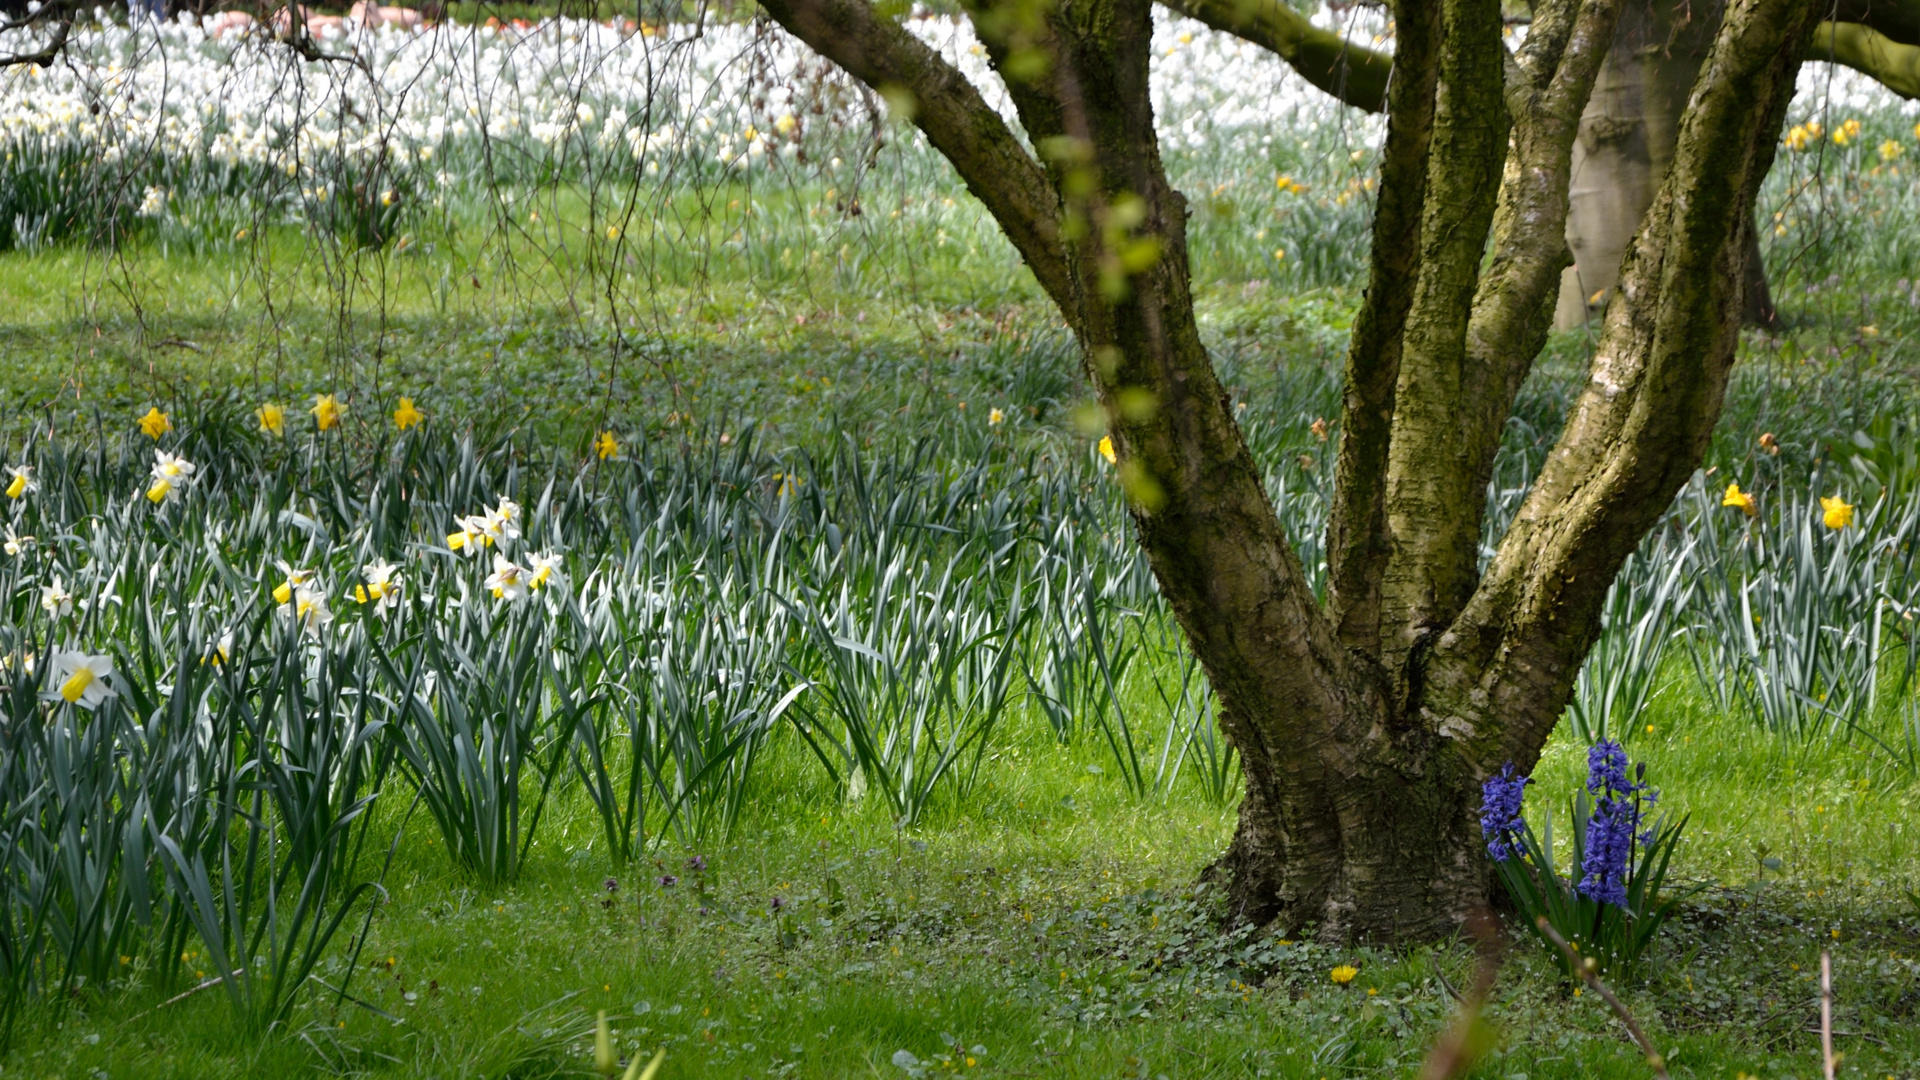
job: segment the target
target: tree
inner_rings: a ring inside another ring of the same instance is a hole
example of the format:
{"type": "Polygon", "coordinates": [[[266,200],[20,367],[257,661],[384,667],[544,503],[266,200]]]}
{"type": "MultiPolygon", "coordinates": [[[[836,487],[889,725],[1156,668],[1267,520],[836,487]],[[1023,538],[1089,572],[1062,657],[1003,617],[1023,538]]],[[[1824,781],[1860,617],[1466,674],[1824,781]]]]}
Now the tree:
{"type": "MultiPolygon", "coordinates": [[[[1617,283],[1622,258],[1671,161],[1680,118],[1713,36],[1713,10],[1677,0],[1627,0],[1615,30],[1615,41],[1589,99],[1573,151],[1571,204],[1566,235],[1575,263],[1564,272],[1555,325],[1562,330],[1582,326],[1597,314],[1617,283]]],[[[1314,85],[1346,103],[1375,113],[1383,109],[1391,56],[1356,45],[1312,23],[1284,0],[1161,0],[1169,8],[1277,53],[1314,85]]],[[[1819,25],[1808,57],[1840,63],[1867,74],[1905,98],[1920,95],[1920,0],[1845,0],[1829,9],[1830,20],[1819,25]]],[[[1775,318],[1755,233],[1750,232],[1744,318],[1753,325],[1771,325],[1775,318]]]]}
{"type": "Polygon", "coordinates": [[[1739,244],[1820,11],[1811,0],[1734,0],[1712,15],[1712,43],[1679,128],[1673,160],[1626,256],[1619,298],[1607,311],[1587,383],[1542,471],[1484,573],[1478,567],[1485,485],[1514,395],[1546,339],[1562,268],[1571,148],[1624,0],[1543,0],[1521,48],[1507,52],[1498,0],[1400,0],[1368,288],[1350,338],[1335,497],[1328,526],[1329,596],[1315,600],[1198,334],[1190,293],[1185,200],[1166,180],[1148,90],[1151,0],[981,0],[969,13],[1028,136],[1024,143],[964,76],[866,0],[761,0],[787,30],[904,109],[992,213],[1077,336],[1114,439],[1137,533],[1162,589],[1219,695],[1222,724],[1244,757],[1246,787],[1235,838],[1216,866],[1241,920],[1318,929],[1327,938],[1425,939],[1447,934],[1486,899],[1489,880],[1476,824],[1481,781],[1508,760],[1530,769],[1567,701],[1614,574],[1703,458],[1735,355],[1745,247],[1739,244]]]}

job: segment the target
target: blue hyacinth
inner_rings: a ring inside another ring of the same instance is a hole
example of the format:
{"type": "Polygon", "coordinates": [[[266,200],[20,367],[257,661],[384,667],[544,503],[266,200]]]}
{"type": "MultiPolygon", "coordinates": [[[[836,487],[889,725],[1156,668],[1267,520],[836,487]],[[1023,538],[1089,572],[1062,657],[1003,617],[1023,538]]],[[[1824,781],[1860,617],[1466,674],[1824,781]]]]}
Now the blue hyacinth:
{"type": "Polygon", "coordinates": [[[1499,862],[1518,857],[1521,852],[1516,832],[1523,827],[1522,808],[1525,787],[1533,782],[1530,778],[1519,775],[1513,763],[1508,762],[1497,775],[1487,778],[1483,786],[1483,805],[1481,813],[1481,825],[1490,858],[1499,862]]]}
{"type": "Polygon", "coordinates": [[[1626,882],[1635,839],[1650,844],[1652,835],[1637,837],[1643,803],[1651,803],[1658,797],[1644,785],[1644,763],[1631,779],[1628,775],[1628,759],[1620,743],[1605,739],[1589,749],[1587,790],[1598,797],[1587,823],[1579,893],[1598,902],[1623,906],[1627,905],[1626,882]]]}

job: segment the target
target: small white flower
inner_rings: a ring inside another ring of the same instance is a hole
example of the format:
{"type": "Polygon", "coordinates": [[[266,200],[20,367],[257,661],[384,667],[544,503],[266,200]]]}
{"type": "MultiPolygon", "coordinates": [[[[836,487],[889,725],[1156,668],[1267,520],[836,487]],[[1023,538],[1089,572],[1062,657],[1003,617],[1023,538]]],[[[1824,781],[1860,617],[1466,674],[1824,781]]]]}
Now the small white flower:
{"type": "Polygon", "coordinates": [[[103,655],[92,656],[76,651],[56,653],[52,658],[51,680],[55,688],[42,695],[43,700],[67,702],[92,711],[115,693],[103,680],[114,671],[111,658],[103,655]]]}
{"type": "Polygon", "coordinates": [[[163,189],[149,185],[144,192],[142,203],[136,212],[139,216],[149,218],[158,218],[165,215],[168,199],[168,193],[163,189]]]}
{"type": "Polygon", "coordinates": [[[10,525],[4,528],[4,549],[7,555],[17,557],[29,546],[35,542],[35,537],[28,535],[18,535],[10,525]]]}
{"type": "Polygon", "coordinates": [[[561,572],[563,564],[563,558],[555,553],[547,552],[531,556],[530,560],[528,585],[531,589],[537,590],[551,583],[561,586],[565,585],[565,577],[561,572]]]}
{"type": "Polygon", "coordinates": [[[528,595],[529,590],[527,571],[496,553],[493,562],[495,571],[484,580],[485,587],[491,591],[495,598],[511,602],[517,601],[528,595]]]}
{"type": "Polygon", "coordinates": [[[62,578],[56,575],[50,585],[41,586],[41,605],[50,617],[58,618],[68,614],[73,610],[74,598],[66,589],[62,578]]]}

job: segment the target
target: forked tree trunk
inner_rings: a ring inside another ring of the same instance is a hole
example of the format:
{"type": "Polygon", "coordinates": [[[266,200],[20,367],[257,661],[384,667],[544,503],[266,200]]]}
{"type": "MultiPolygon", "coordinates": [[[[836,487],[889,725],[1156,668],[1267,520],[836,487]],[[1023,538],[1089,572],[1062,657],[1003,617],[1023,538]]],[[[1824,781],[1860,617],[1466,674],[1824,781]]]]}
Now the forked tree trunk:
{"type": "Polygon", "coordinates": [[[1506,52],[1499,0],[1400,0],[1369,284],[1350,341],[1336,490],[1328,527],[1329,599],[1318,603],[1278,520],[1199,335],[1190,294],[1185,201],[1168,183],[1159,155],[1147,78],[1152,25],[1149,0],[982,1],[969,12],[1026,130],[1025,144],[960,73],[864,0],[762,0],[788,30],[893,101],[912,100],[914,121],[997,219],[1078,337],[1120,455],[1118,474],[1157,580],[1219,696],[1222,724],[1243,757],[1247,786],[1234,843],[1216,866],[1242,920],[1316,929],[1325,938],[1435,939],[1484,903],[1489,880],[1476,822],[1481,781],[1508,760],[1530,769],[1566,702],[1614,574],[1699,462],[1717,417],[1737,338],[1741,230],[1770,160],[1800,57],[1819,14],[1814,0],[1730,0],[1674,141],[1673,160],[1626,256],[1620,300],[1607,308],[1588,385],[1516,520],[1483,573],[1478,565],[1485,486],[1513,398],[1546,338],[1564,265],[1569,171],[1581,114],[1613,37],[1622,0],[1542,0],[1523,47],[1506,52]]]}

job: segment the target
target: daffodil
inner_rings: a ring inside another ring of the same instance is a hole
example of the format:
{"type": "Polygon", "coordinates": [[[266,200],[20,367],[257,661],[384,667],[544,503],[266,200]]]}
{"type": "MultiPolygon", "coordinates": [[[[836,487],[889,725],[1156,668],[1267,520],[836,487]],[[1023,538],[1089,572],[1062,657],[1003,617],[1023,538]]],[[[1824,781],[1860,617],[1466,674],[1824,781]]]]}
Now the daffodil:
{"type": "Polygon", "coordinates": [[[4,549],[6,554],[13,557],[17,557],[29,546],[35,542],[35,538],[30,535],[23,535],[17,534],[11,525],[4,527],[4,549]]]}
{"type": "Polygon", "coordinates": [[[139,419],[138,424],[141,431],[148,436],[156,441],[164,434],[172,430],[172,425],[169,416],[156,407],[150,407],[150,411],[139,419]]]}
{"type": "Polygon", "coordinates": [[[284,581],[273,589],[272,595],[277,604],[284,605],[290,603],[296,591],[302,588],[313,577],[313,571],[295,568],[283,560],[276,560],[276,565],[282,573],[284,581]]]}
{"type": "Polygon", "coordinates": [[[221,636],[203,659],[203,663],[209,663],[215,666],[222,666],[231,659],[234,643],[234,634],[229,630],[221,636]]]}
{"type": "Polygon", "coordinates": [[[383,560],[377,560],[361,568],[365,583],[356,587],[354,595],[359,604],[376,603],[376,610],[383,612],[397,605],[400,597],[400,583],[397,577],[397,567],[383,560]]]}
{"type": "Polygon", "coordinates": [[[293,590],[289,599],[280,604],[281,613],[309,634],[318,635],[334,618],[324,590],[304,585],[293,590]]]}
{"type": "Polygon", "coordinates": [[[95,709],[107,699],[117,695],[104,681],[114,670],[111,658],[103,655],[93,656],[77,651],[55,653],[52,658],[51,682],[55,688],[42,696],[44,700],[65,702],[89,710],[95,709]]]}
{"type": "Polygon", "coordinates": [[[1332,969],[1330,973],[1331,980],[1338,985],[1347,985],[1357,976],[1358,970],[1354,966],[1343,964],[1332,969]]]}
{"type": "Polygon", "coordinates": [[[38,489],[38,482],[32,478],[32,467],[28,465],[12,466],[8,469],[12,479],[5,489],[6,496],[12,499],[18,499],[38,489]]]}
{"type": "Polygon", "coordinates": [[[485,579],[484,584],[497,599],[513,602],[526,597],[530,591],[527,571],[497,553],[493,559],[494,572],[485,579]]]}
{"type": "Polygon", "coordinates": [[[449,549],[456,552],[467,551],[476,552],[481,548],[491,544],[492,540],[480,530],[479,525],[484,519],[470,516],[457,519],[458,530],[446,535],[446,542],[449,549]]]}
{"type": "Polygon", "coordinates": [[[402,397],[393,415],[394,421],[398,430],[405,431],[412,427],[417,425],[425,419],[425,414],[418,410],[410,397],[402,397]]]}
{"type": "Polygon", "coordinates": [[[560,573],[563,563],[561,556],[555,553],[549,552],[531,556],[529,569],[528,584],[531,590],[537,590],[551,583],[564,585],[565,579],[560,573]]]}
{"type": "Polygon", "coordinates": [[[1005,415],[1003,411],[998,407],[994,407],[990,411],[988,419],[989,426],[998,426],[1004,423],[1005,415]]]}
{"type": "Polygon", "coordinates": [[[1723,497],[1722,505],[1728,507],[1736,507],[1743,511],[1749,518],[1757,516],[1757,506],[1751,494],[1741,491],[1737,483],[1730,483],[1727,488],[1723,497]]]}
{"type": "Polygon", "coordinates": [[[315,418],[319,430],[323,432],[329,430],[338,425],[344,413],[344,409],[338,402],[335,394],[317,395],[314,406],[309,410],[315,418]]]}
{"type": "Polygon", "coordinates": [[[1111,436],[1102,436],[1098,444],[1098,450],[1101,456],[1110,464],[1117,464],[1117,457],[1111,436]]]}
{"type": "Polygon", "coordinates": [[[612,431],[603,429],[598,435],[594,443],[594,449],[599,459],[605,460],[616,455],[619,450],[619,445],[612,431]]]}
{"type": "Polygon", "coordinates": [[[1833,530],[1844,529],[1852,523],[1855,506],[1844,501],[1839,495],[1831,497],[1821,497],[1820,501],[1823,512],[1822,520],[1826,527],[1833,530]]]}
{"type": "Polygon", "coordinates": [[[157,505],[165,502],[176,495],[190,480],[197,467],[182,457],[155,450],[156,463],[151,470],[152,482],[146,493],[148,500],[157,505]]]}
{"type": "Polygon", "coordinates": [[[284,436],[285,412],[280,405],[269,402],[262,405],[254,414],[263,432],[276,436],[284,436]]]}
{"type": "Polygon", "coordinates": [[[62,577],[54,576],[51,584],[41,586],[41,607],[50,617],[57,618],[65,616],[72,611],[74,598],[66,589],[62,577]]]}

